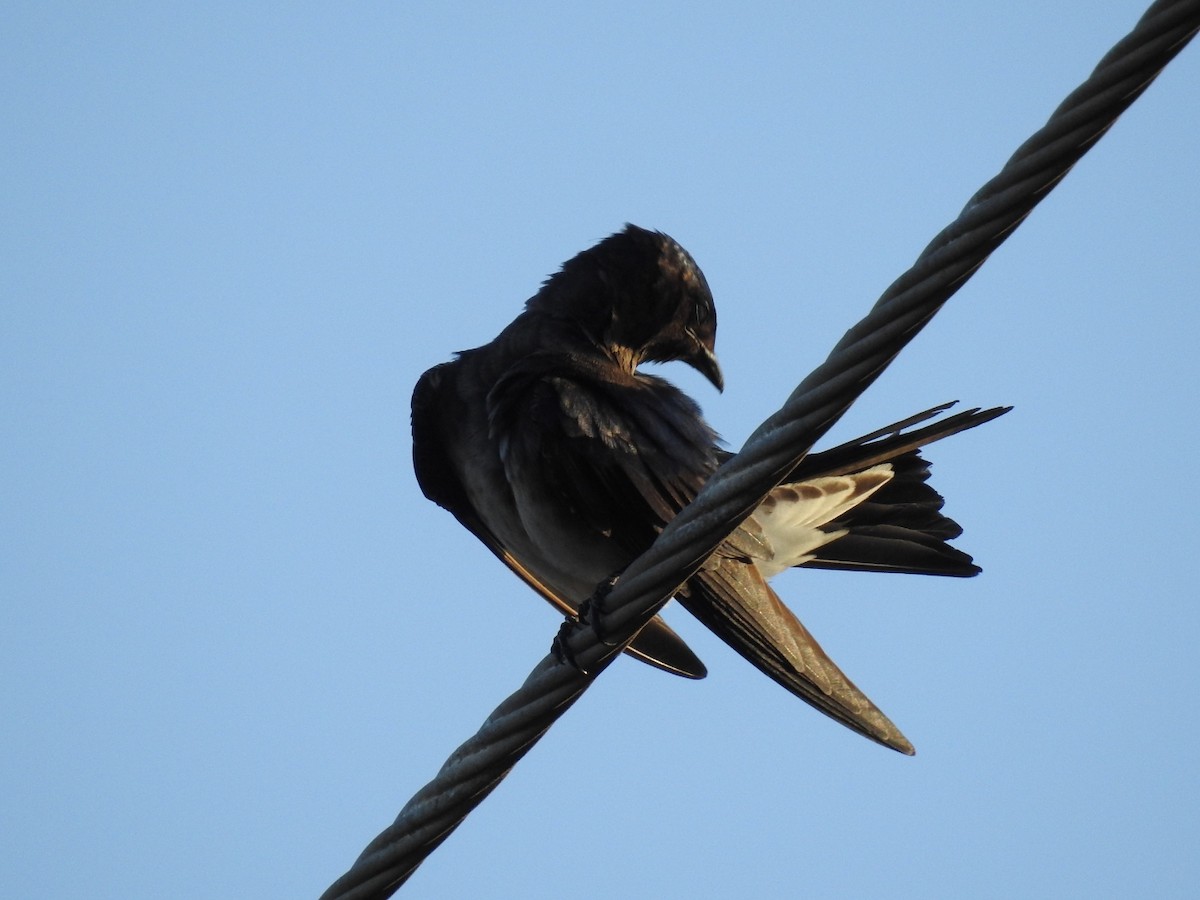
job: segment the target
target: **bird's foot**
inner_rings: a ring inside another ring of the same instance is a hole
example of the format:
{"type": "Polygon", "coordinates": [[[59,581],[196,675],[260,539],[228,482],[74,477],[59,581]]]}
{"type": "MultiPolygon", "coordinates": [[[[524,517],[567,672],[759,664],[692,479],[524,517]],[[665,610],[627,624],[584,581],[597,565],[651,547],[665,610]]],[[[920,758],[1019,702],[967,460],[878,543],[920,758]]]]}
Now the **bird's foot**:
{"type": "Polygon", "coordinates": [[[607,646],[615,646],[617,642],[607,640],[602,624],[605,613],[605,600],[619,579],[620,573],[616,573],[600,583],[592,595],[581,604],[575,616],[567,616],[552,644],[551,651],[560,662],[571,666],[586,676],[589,672],[581,665],[570,648],[569,638],[574,630],[582,626],[591,626],[601,643],[607,646]]]}
{"type": "Polygon", "coordinates": [[[578,611],[578,620],[592,627],[600,641],[607,646],[615,646],[617,642],[608,640],[606,632],[603,626],[603,619],[606,612],[605,604],[608,596],[615,586],[621,574],[620,571],[610,576],[598,585],[593,594],[582,603],[578,611]]]}
{"type": "Polygon", "coordinates": [[[570,647],[569,639],[573,631],[582,625],[579,616],[567,616],[552,643],[551,651],[561,664],[569,665],[583,675],[587,675],[588,671],[579,662],[570,647]]]}

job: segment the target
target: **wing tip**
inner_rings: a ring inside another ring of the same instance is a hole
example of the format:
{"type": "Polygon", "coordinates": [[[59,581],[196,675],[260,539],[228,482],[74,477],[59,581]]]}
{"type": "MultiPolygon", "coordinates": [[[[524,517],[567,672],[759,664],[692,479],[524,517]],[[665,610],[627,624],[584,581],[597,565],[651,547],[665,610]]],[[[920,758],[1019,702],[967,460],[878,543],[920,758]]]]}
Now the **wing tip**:
{"type": "Polygon", "coordinates": [[[638,633],[625,652],[642,662],[669,673],[693,680],[703,680],[708,674],[706,666],[684,641],[661,618],[656,617],[638,633]]]}
{"type": "Polygon", "coordinates": [[[902,735],[897,736],[885,742],[884,745],[906,756],[911,757],[916,755],[915,747],[902,735]]]}

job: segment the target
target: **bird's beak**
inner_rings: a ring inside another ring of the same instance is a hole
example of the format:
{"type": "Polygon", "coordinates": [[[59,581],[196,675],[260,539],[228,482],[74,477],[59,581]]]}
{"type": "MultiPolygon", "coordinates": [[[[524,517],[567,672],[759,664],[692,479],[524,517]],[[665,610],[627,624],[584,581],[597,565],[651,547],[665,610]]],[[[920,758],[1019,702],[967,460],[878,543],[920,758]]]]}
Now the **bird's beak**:
{"type": "Polygon", "coordinates": [[[724,382],[723,375],[715,355],[713,351],[697,341],[696,352],[688,359],[688,363],[710,381],[719,392],[723,392],[724,382]]]}

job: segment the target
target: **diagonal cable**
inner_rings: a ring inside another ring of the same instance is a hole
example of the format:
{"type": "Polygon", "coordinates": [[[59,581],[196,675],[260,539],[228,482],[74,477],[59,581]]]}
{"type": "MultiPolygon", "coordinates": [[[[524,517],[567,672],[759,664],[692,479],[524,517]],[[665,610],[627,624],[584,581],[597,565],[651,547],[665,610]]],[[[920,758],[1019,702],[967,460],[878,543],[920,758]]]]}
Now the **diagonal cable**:
{"type": "Polygon", "coordinates": [[[968,203],[957,219],[934,238],[911,267],[887,289],[868,314],[844,336],[824,362],[798,386],[783,407],[753,433],[741,452],[715,473],[693,502],[668,525],[650,550],[629,566],[607,599],[600,631],[615,645],[599,639],[593,626],[579,626],[560,636],[561,645],[577,666],[563,664],[554,653],[540,661],[523,685],[491,714],[478,733],[455,751],[435,777],[407,803],[394,822],[369,844],[348,872],[323,893],[323,900],[364,900],[390,897],[525,753],[775,485],[789,472],[891,361],[1142,92],[1200,28],[1200,0],[1159,0],[1103,59],[1088,79],[1066,98],[1048,121],[968,203]]]}

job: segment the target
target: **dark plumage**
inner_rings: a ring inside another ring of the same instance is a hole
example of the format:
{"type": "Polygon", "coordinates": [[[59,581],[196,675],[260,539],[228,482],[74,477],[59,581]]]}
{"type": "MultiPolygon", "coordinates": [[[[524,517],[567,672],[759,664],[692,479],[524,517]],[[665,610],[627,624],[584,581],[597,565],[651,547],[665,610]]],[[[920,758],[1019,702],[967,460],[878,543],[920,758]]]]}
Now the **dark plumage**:
{"type": "MultiPolygon", "coordinates": [[[[686,361],[721,389],[722,377],[714,352],[717,316],[706,280],[686,250],[666,235],[629,226],[566,262],[494,341],[425,372],[413,395],[414,466],[424,494],[449,511],[510,568],[565,614],[572,615],[600,583],[641,554],[726,457],[693,401],[666,381],[637,371],[643,361],[686,361]]],[[[847,726],[900,752],[913,752],[904,736],[839,670],[765,581],[789,565],[964,576],[978,573],[969,556],[946,543],[962,530],[941,512],[942,498],[927,483],[929,468],[917,448],[1000,415],[1007,409],[972,410],[908,431],[946,409],[940,407],[838,447],[810,455],[680,591],[678,600],[740,654],[783,686],[847,726]]],[[[688,677],[704,677],[704,665],[659,617],[636,637],[628,652],[650,663],[688,677]]]]}

